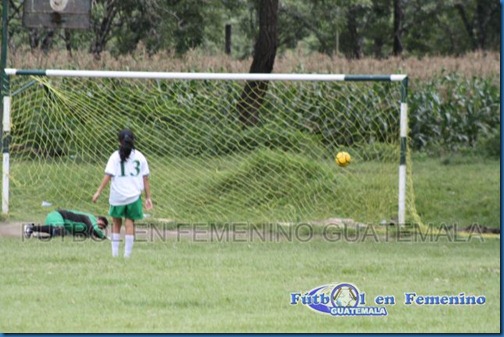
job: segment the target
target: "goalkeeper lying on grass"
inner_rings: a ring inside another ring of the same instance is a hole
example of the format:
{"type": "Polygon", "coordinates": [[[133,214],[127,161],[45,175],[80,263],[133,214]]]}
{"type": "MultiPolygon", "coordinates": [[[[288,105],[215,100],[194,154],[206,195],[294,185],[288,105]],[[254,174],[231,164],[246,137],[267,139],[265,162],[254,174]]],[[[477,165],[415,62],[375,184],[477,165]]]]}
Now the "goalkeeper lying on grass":
{"type": "Polygon", "coordinates": [[[29,239],[34,232],[39,232],[48,234],[48,237],[71,235],[80,235],[86,237],[96,237],[100,239],[106,239],[107,237],[104,231],[108,225],[108,221],[105,217],[101,216],[96,217],[92,214],[78,211],[58,209],[58,210],[50,212],[47,216],[43,225],[28,224],[24,226],[24,237],[29,239]]]}

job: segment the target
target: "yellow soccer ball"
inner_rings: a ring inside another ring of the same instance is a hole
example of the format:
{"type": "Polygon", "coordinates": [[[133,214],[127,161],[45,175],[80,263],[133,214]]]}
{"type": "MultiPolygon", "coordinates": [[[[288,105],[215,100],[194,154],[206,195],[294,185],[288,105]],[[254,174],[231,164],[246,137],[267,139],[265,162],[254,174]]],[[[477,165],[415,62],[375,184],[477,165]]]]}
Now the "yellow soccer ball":
{"type": "Polygon", "coordinates": [[[345,167],[350,164],[351,160],[351,155],[350,157],[349,153],[342,151],[337,154],[335,158],[335,161],[338,166],[345,167]]]}

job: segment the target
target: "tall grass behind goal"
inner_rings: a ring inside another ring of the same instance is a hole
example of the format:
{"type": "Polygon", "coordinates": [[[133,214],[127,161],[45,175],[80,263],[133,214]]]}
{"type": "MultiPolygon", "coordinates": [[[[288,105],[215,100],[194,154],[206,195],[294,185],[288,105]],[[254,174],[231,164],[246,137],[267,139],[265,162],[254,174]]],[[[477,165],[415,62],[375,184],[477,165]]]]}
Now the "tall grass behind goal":
{"type": "MultiPolygon", "coordinates": [[[[312,75],[209,74],[98,72],[18,71],[10,69],[11,104],[10,129],[3,132],[10,139],[9,212],[16,217],[41,219],[47,210],[40,206],[44,200],[54,207],[73,208],[105,215],[108,209],[108,188],[96,205],[90,200],[102,178],[107,159],[118,146],[117,133],[124,128],[130,128],[136,135],[136,145],[147,157],[151,172],[151,185],[154,208],[148,215],[153,219],[167,219],[178,222],[258,223],[311,222],[332,218],[352,219],[358,222],[375,224],[398,216],[400,160],[404,167],[406,144],[403,137],[401,150],[401,103],[405,90],[403,81],[390,81],[393,76],[372,77],[326,76],[317,81],[312,75]],[[242,94],[247,80],[262,79],[270,75],[264,99],[256,112],[257,120],[253,123],[244,123],[242,94]],[[352,163],[344,168],[337,166],[333,160],[339,151],[347,151],[352,157],[352,163]]],[[[409,220],[413,213],[412,193],[406,193],[404,209],[409,220]]]]}

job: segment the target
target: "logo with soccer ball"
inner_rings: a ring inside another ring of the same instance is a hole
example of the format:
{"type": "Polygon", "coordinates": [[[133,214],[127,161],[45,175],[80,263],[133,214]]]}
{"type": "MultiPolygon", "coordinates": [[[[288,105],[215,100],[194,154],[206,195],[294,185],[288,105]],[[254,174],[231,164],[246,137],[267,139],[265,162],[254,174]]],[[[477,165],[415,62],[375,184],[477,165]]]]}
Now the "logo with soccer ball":
{"type": "Polygon", "coordinates": [[[353,307],[359,304],[358,296],[359,298],[359,293],[356,287],[350,284],[339,284],[332,290],[331,295],[331,301],[333,306],[338,307],[353,307]]]}
{"type": "Polygon", "coordinates": [[[385,307],[377,306],[366,306],[365,293],[359,291],[357,287],[350,283],[334,283],[326,285],[319,286],[311,290],[303,292],[302,291],[292,292],[290,295],[290,304],[293,305],[301,304],[316,312],[326,314],[337,317],[354,316],[387,316],[388,313],[385,307]]]}
{"type": "Polygon", "coordinates": [[[337,165],[341,167],[345,167],[350,164],[351,160],[351,157],[349,153],[344,151],[340,151],[342,152],[338,152],[335,158],[335,161],[337,165]]]}

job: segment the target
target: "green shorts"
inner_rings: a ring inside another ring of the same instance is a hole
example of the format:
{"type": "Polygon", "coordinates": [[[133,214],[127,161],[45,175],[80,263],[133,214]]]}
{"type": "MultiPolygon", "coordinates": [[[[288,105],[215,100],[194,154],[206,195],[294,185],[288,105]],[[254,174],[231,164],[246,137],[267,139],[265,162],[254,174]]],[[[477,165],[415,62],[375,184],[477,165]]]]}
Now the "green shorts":
{"type": "Polygon", "coordinates": [[[109,215],[114,218],[125,218],[133,220],[140,220],[144,218],[142,206],[142,201],[140,197],[138,200],[128,205],[114,206],[111,205],[109,209],[109,215]]]}

